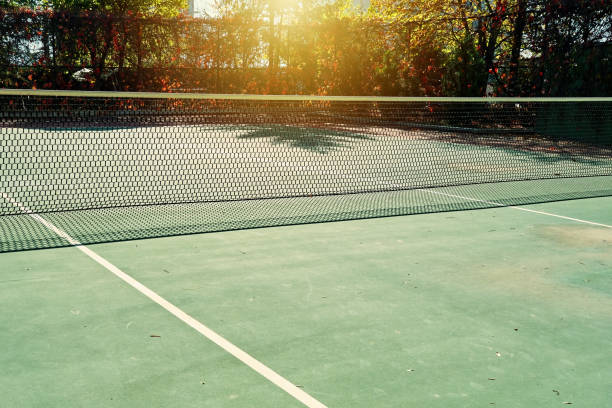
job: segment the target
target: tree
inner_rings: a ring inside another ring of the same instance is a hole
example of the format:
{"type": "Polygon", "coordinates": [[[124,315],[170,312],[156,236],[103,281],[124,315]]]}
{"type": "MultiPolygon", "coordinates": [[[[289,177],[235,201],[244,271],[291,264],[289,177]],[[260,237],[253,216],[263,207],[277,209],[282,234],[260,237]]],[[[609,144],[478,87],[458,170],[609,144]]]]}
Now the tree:
{"type": "Polygon", "coordinates": [[[113,15],[122,15],[130,12],[145,15],[151,15],[169,17],[177,16],[181,11],[186,9],[187,5],[187,0],[43,0],[42,5],[50,8],[54,10],[69,10],[75,12],[79,12],[86,11],[102,13],[109,13],[113,15]]]}

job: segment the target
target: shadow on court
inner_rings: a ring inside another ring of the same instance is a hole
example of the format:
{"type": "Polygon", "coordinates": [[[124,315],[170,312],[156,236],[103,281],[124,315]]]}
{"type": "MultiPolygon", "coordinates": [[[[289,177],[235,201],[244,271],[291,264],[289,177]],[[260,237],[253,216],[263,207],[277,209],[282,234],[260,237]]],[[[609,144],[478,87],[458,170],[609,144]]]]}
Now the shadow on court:
{"type": "Polygon", "coordinates": [[[374,140],[374,138],[361,134],[349,132],[333,131],[334,130],[289,126],[263,126],[259,129],[250,131],[245,134],[236,137],[240,139],[250,139],[269,138],[276,144],[282,144],[310,151],[316,153],[325,154],[335,150],[348,149],[355,143],[361,141],[374,140]]]}

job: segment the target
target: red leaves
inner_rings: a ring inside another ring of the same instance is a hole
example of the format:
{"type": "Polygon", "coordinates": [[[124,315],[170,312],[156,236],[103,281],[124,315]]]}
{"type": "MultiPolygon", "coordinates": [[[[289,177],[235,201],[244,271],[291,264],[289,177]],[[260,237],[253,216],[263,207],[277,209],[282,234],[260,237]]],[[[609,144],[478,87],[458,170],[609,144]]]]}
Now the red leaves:
{"type": "MultiPolygon", "coordinates": [[[[556,67],[575,63],[573,55],[563,56],[554,35],[548,43],[532,37],[534,29],[539,36],[546,29],[545,18],[553,20],[560,6],[570,3],[550,0],[551,13],[526,11],[529,24],[526,28],[522,50],[531,51],[520,55],[520,64],[512,66],[510,53],[516,4],[507,0],[495,0],[493,10],[469,11],[480,14],[462,19],[455,10],[444,8],[448,20],[434,18],[429,22],[399,25],[383,24],[380,16],[334,18],[329,16],[324,19],[312,15],[296,26],[276,25],[272,37],[269,24],[240,15],[208,21],[186,18],[146,17],[130,10],[119,16],[105,15],[99,12],[74,13],[45,10],[23,12],[13,28],[21,42],[42,43],[42,36],[49,39],[50,50],[36,50],[29,59],[36,68],[32,73],[23,69],[13,78],[25,78],[20,85],[47,87],[50,80],[57,87],[111,87],[110,81],[104,82],[107,70],[121,68],[111,78],[116,89],[175,91],[182,86],[210,92],[222,91],[283,93],[440,95],[466,92],[470,95],[477,95],[480,88],[490,84],[491,93],[507,92],[508,82],[517,81],[521,89],[530,94],[531,81],[542,87],[544,71],[551,85],[560,80],[554,77],[556,67]],[[72,74],[81,69],[99,67],[90,76],[99,79],[97,83],[73,81],[72,74]],[[518,65],[521,69],[511,81],[508,74],[518,65]],[[47,74],[57,67],[67,67],[55,76],[47,74]],[[270,37],[274,39],[276,49],[271,53],[270,37]],[[497,40],[493,36],[493,29],[499,29],[497,40]],[[44,53],[54,58],[41,58],[44,53]],[[535,60],[544,54],[542,62],[535,60]]],[[[606,0],[586,0],[579,2],[585,6],[604,4],[606,0]]],[[[0,86],[15,83],[0,78],[0,86]]],[[[457,8],[467,3],[457,2],[457,8]]],[[[0,17],[7,12],[0,10],[0,17]]]]}

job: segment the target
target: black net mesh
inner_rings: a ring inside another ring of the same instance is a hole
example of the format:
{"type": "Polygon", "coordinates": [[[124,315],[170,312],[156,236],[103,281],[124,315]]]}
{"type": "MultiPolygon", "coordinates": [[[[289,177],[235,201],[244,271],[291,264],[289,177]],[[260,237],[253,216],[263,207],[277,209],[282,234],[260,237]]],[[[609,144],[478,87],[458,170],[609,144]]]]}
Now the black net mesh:
{"type": "Polygon", "coordinates": [[[113,94],[92,96],[8,93],[0,96],[0,252],[60,246],[70,244],[30,215],[36,214],[82,243],[91,243],[236,229],[490,207],[612,195],[612,100],[565,100],[561,101],[507,100],[366,99],[357,101],[346,98],[239,98],[147,95],[126,97],[113,94]]]}

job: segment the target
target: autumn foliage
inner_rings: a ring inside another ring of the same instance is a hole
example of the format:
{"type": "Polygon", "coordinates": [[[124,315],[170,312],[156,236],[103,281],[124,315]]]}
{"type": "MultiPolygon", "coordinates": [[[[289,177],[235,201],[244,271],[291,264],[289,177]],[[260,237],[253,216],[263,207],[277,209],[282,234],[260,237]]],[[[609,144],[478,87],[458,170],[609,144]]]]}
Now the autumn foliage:
{"type": "Polygon", "coordinates": [[[128,9],[7,7],[0,9],[0,88],[131,90],[174,92],[278,93],[336,95],[416,95],[482,96],[489,95],[585,96],[612,94],[612,4],[605,0],[486,0],[471,2],[452,0],[372,0],[368,11],[351,6],[351,2],[325,2],[321,1],[281,2],[258,0],[219,0],[213,17],[193,19],[180,14],[143,12],[128,9]]]}

